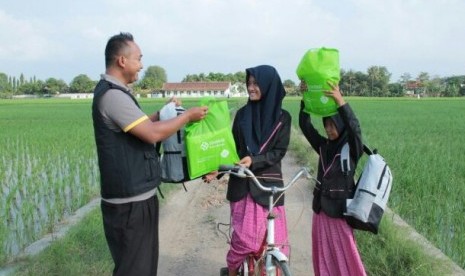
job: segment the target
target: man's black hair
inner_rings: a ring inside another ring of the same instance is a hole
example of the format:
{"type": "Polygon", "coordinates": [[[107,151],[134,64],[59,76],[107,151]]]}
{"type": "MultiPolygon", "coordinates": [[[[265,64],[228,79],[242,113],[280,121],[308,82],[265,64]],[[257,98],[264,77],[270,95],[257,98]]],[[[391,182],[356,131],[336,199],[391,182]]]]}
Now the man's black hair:
{"type": "Polygon", "coordinates": [[[105,64],[106,68],[110,67],[110,66],[113,62],[121,53],[122,49],[123,49],[127,46],[129,41],[133,42],[134,40],[133,35],[127,32],[120,32],[120,33],[111,37],[108,41],[105,50],[105,64]]]}

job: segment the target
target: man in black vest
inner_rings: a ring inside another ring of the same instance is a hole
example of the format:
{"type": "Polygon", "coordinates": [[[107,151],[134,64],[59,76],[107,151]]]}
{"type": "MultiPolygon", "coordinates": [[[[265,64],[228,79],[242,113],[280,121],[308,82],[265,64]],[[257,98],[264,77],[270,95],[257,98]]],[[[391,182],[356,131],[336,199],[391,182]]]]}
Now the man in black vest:
{"type": "Polygon", "coordinates": [[[149,116],[143,112],[128,85],[138,80],[138,73],[143,67],[141,61],[142,55],[139,46],[135,43],[132,35],[128,33],[121,33],[109,38],[105,50],[105,60],[106,72],[102,76],[94,91],[92,110],[93,121],[98,157],[101,181],[101,206],[105,235],[115,266],[112,275],[156,275],[158,263],[158,201],[156,189],[160,183],[160,164],[153,144],[169,137],[189,122],[203,119],[207,112],[207,107],[193,107],[174,119],[159,122],[157,112],[149,116]]]}

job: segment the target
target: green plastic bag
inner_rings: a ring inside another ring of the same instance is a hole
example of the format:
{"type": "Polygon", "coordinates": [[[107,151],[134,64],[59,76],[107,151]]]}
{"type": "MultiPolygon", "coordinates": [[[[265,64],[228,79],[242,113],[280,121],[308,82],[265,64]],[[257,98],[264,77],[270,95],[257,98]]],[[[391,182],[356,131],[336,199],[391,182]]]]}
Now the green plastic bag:
{"type": "Polygon", "coordinates": [[[331,89],[327,81],[338,85],[340,78],[339,53],[337,49],[323,47],[308,50],[302,58],[296,70],[297,76],[306,82],[308,90],[303,94],[304,108],[305,112],[325,117],[333,115],[337,113],[337,105],[333,99],[325,96],[323,91],[331,89]]]}
{"type": "Polygon", "coordinates": [[[197,178],[210,172],[218,170],[219,165],[224,164],[233,164],[239,161],[231,128],[230,116],[227,101],[218,101],[213,98],[203,98],[200,102],[201,106],[208,106],[208,113],[204,119],[199,121],[187,124],[185,128],[185,141],[187,154],[188,168],[190,179],[197,178]]]}

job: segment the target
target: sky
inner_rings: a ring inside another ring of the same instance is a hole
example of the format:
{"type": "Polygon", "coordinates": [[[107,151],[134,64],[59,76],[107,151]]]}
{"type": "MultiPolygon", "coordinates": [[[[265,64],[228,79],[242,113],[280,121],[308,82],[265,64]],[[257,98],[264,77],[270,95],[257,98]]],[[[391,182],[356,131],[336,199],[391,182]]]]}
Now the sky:
{"type": "Polygon", "coordinates": [[[297,82],[296,67],[307,50],[322,47],[339,49],[340,65],[342,69],[366,72],[370,66],[384,66],[392,74],[391,82],[397,82],[402,74],[409,73],[414,79],[420,72],[426,72],[431,76],[445,77],[456,75],[465,75],[465,22],[462,18],[465,10],[465,1],[460,0],[189,0],[15,0],[0,0],[0,73],[17,77],[22,74],[28,79],[34,77],[45,80],[51,77],[69,82],[78,75],[85,74],[96,81],[104,71],[104,51],[106,43],[111,36],[120,32],[131,32],[142,51],[144,68],[139,74],[140,79],[148,66],[159,66],[165,69],[169,82],[180,82],[187,74],[234,73],[259,65],[266,64],[275,66],[283,81],[289,79],[297,82]]]}

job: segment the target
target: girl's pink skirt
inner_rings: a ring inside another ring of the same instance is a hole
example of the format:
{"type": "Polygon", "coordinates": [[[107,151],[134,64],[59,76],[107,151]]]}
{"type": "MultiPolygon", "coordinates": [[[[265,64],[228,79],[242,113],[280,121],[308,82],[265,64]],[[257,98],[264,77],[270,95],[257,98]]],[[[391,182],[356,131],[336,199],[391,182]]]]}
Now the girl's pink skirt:
{"type": "Polygon", "coordinates": [[[316,276],[335,275],[359,276],[366,275],[364,267],[357,248],[352,229],[343,218],[332,218],[328,216],[323,212],[318,213],[320,214],[313,213],[312,232],[312,255],[314,271],[316,276]]]}
{"type": "MultiPolygon", "coordinates": [[[[237,202],[230,202],[231,216],[231,224],[233,229],[230,249],[227,255],[227,265],[230,270],[237,270],[243,261],[249,254],[259,252],[265,238],[267,219],[267,208],[255,203],[249,193],[245,198],[237,202]]],[[[287,235],[287,226],[284,206],[274,207],[273,211],[276,215],[275,222],[275,243],[284,254],[288,256],[289,251],[287,235]]]]}

